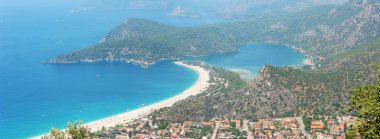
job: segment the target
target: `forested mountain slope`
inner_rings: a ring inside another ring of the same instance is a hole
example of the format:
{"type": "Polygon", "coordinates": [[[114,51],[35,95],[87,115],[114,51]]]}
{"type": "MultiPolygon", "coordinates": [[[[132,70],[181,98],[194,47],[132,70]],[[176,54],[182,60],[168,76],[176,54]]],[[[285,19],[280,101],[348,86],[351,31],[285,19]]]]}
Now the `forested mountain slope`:
{"type": "Polygon", "coordinates": [[[316,60],[322,60],[331,56],[344,52],[379,36],[380,26],[380,2],[376,1],[360,0],[356,1],[352,1],[340,6],[325,5],[308,10],[285,17],[268,17],[251,21],[229,22],[197,27],[176,27],[165,25],[151,21],[133,18],[128,20],[109,33],[99,44],[65,55],[61,55],[50,61],[54,63],[69,63],[73,62],[105,60],[111,61],[115,60],[122,61],[127,61],[146,66],[165,59],[176,59],[188,56],[196,56],[233,52],[239,50],[239,46],[248,42],[275,42],[292,45],[302,52],[312,57],[316,60]]]}
{"type": "MultiPolygon", "coordinates": [[[[239,118],[266,117],[275,117],[299,115],[345,115],[350,114],[345,111],[348,98],[348,92],[352,87],[363,85],[370,83],[375,83],[378,76],[374,67],[374,63],[380,63],[380,37],[353,50],[338,55],[328,60],[323,66],[327,70],[314,70],[307,68],[281,67],[266,66],[262,68],[260,72],[254,81],[250,81],[242,88],[235,88],[225,92],[226,88],[220,89],[210,88],[201,94],[176,103],[172,108],[163,109],[153,114],[173,121],[196,120],[200,121],[217,116],[224,116],[228,115],[235,116],[239,118]]],[[[231,76],[236,80],[230,80],[232,84],[239,81],[236,76],[231,76]]]]}
{"type": "MultiPolygon", "coordinates": [[[[252,21],[230,22],[197,27],[173,27],[154,22],[141,19],[130,19],[109,33],[102,42],[91,47],[65,55],[58,56],[50,62],[59,63],[66,63],[82,61],[107,60],[115,60],[128,61],[146,66],[160,60],[182,58],[186,56],[196,56],[231,52],[238,50],[240,45],[251,41],[260,42],[276,42],[290,45],[313,58],[317,63],[317,69],[304,68],[264,66],[254,81],[248,81],[247,85],[229,88],[228,85],[222,85],[211,87],[204,93],[176,103],[172,108],[164,109],[157,113],[171,120],[183,120],[190,119],[197,120],[230,114],[240,117],[251,116],[265,117],[280,116],[289,116],[295,114],[320,114],[325,115],[345,114],[344,107],[348,99],[348,90],[355,86],[374,82],[377,76],[372,65],[380,62],[380,41],[379,37],[380,29],[380,1],[374,0],[352,0],[341,6],[324,6],[318,7],[286,17],[270,17],[252,21]]],[[[229,73],[221,78],[231,79],[227,84],[239,84],[242,80],[227,71],[214,69],[218,76],[223,76],[217,73],[229,73]]]]}
{"type": "Polygon", "coordinates": [[[186,28],[169,26],[154,22],[142,19],[132,18],[127,21],[109,33],[99,44],[65,55],[58,56],[50,62],[57,63],[67,63],[83,61],[91,61],[104,60],[111,61],[115,60],[122,61],[127,61],[146,66],[154,63],[157,61],[167,59],[176,59],[188,56],[194,56],[216,54],[230,52],[238,50],[237,39],[227,32],[215,26],[195,27],[188,27],[186,28]]]}

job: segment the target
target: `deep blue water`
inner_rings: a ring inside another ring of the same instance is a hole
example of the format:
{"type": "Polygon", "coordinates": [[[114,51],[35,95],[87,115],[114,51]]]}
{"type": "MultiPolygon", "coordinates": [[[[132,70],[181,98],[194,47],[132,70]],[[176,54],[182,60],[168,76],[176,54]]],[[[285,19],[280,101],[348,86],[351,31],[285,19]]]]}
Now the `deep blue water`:
{"type": "Polygon", "coordinates": [[[101,62],[97,63],[81,63],[65,65],[44,64],[40,63],[57,55],[79,49],[98,42],[102,36],[129,17],[138,17],[150,19],[178,26],[191,26],[211,23],[217,21],[212,19],[200,19],[196,20],[188,18],[167,16],[168,9],[116,9],[105,7],[93,6],[90,0],[83,0],[77,1],[71,0],[65,1],[51,0],[47,1],[37,0],[32,1],[10,0],[0,0],[0,138],[25,138],[48,132],[51,127],[63,128],[69,120],[78,120],[91,121],[127,111],[136,108],[141,104],[151,104],[178,94],[196,82],[197,74],[190,70],[168,62],[162,62],[145,69],[129,64],[116,62],[112,63],[101,62]]]}
{"type": "Polygon", "coordinates": [[[200,59],[210,64],[222,67],[229,69],[239,69],[246,70],[250,72],[250,74],[244,76],[250,79],[254,78],[257,73],[261,67],[267,64],[277,66],[304,66],[302,62],[306,57],[298,53],[292,48],[277,44],[253,43],[241,47],[240,52],[219,55],[207,56],[200,59]]]}
{"type": "MultiPolygon", "coordinates": [[[[155,64],[148,69],[144,69],[130,64],[117,62],[109,63],[105,62],[68,64],[58,65],[41,63],[59,54],[66,53],[85,47],[98,42],[100,38],[124,20],[130,17],[137,17],[149,19],[177,26],[195,26],[224,21],[211,15],[204,14],[201,19],[194,19],[183,17],[174,17],[166,15],[173,8],[127,9],[123,7],[111,8],[116,5],[105,5],[103,8],[101,2],[109,2],[105,0],[34,0],[30,1],[14,0],[0,0],[0,138],[26,138],[48,132],[51,127],[63,128],[68,121],[78,120],[91,121],[137,108],[141,104],[151,104],[178,94],[194,83],[197,77],[196,73],[188,69],[176,65],[168,61],[155,64]]],[[[210,63],[225,67],[244,68],[250,69],[263,64],[272,64],[268,55],[283,53],[287,57],[278,61],[277,65],[298,63],[298,54],[288,48],[278,47],[260,47],[253,49],[244,46],[240,53],[206,57],[204,60],[210,63]]]]}

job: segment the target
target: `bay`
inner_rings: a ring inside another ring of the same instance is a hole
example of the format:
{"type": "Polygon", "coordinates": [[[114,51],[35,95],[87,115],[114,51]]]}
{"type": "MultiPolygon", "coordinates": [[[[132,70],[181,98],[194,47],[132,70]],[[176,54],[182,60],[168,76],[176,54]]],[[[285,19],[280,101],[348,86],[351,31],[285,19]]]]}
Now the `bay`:
{"type": "MultiPolygon", "coordinates": [[[[98,42],[105,34],[130,17],[138,17],[176,26],[196,26],[220,22],[224,20],[212,15],[204,15],[199,19],[171,16],[167,15],[173,8],[152,8],[148,9],[130,8],[114,8],[107,6],[103,7],[89,0],[71,0],[65,1],[53,0],[49,1],[39,0],[26,1],[16,0],[0,0],[0,137],[5,138],[27,138],[48,132],[51,127],[64,128],[68,121],[83,120],[87,122],[128,111],[137,108],[142,104],[148,105],[176,95],[192,85],[197,80],[197,74],[193,71],[174,64],[170,61],[160,62],[146,69],[131,64],[119,62],[108,62],[61,64],[42,64],[57,55],[87,47],[98,42]]],[[[240,52],[228,54],[203,57],[199,59],[215,65],[231,69],[241,69],[250,71],[253,78],[259,67],[265,64],[271,64],[279,66],[286,65],[298,65],[304,57],[289,48],[281,46],[263,45],[243,46],[240,52]]]]}

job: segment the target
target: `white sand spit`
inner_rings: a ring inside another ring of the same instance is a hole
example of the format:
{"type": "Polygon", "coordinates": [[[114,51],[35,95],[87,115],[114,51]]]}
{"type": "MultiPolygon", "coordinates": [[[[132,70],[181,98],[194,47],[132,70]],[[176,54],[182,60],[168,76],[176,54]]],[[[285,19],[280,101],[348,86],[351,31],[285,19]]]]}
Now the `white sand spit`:
{"type": "MultiPolygon", "coordinates": [[[[91,122],[85,124],[85,126],[91,128],[91,131],[97,131],[101,130],[102,127],[111,127],[115,126],[119,124],[123,124],[129,122],[130,122],[143,116],[161,108],[167,107],[171,107],[175,102],[185,99],[190,96],[196,95],[207,89],[209,85],[209,71],[206,70],[198,66],[189,65],[179,61],[177,62],[173,62],[176,64],[184,67],[189,68],[197,72],[198,74],[198,78],[196,82],[189,88],[181,93],[175,96],[165,100],[155,103],[151,105],[140,108],[120,114],[109,117],[91,122]]],[[[39,138],[42,136],[37,136],[39,137],[32,137],[35,138],[39,138]]]]}

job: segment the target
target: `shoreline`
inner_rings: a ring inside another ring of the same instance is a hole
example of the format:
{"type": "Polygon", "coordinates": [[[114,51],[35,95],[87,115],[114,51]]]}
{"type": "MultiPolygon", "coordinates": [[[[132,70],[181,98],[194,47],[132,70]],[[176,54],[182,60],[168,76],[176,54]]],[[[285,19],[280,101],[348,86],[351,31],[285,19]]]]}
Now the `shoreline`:
{"type": "MultiPolygon", "coordinates": [[[[163,100],[147,106],[126,112],[116,115],[97,120],[87,123],[84,124],[84,126],[91,128],[91,132],[93,132],[98,131],[102,129],[102,127],[111,127],[115,126],[119,124],[124,124],[128,122],[130,122],[141,117],[161,108],[168,107],[170,107],[175,103],[179,101],[198,94],[207,89],[209,85],[209,71],[205,70],[205,69],[198,66],[189,65],[182,62],[182,61],[173,62],[175,63],[175,64],[183,67],[188,68],[198,73],[198,78],[194,84],[179,94],[170,98],[163,100]]],[[[31,137],[34,139],[38,139],[45,135],[43,135],[35,137],[31,137]]]]}

